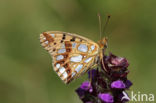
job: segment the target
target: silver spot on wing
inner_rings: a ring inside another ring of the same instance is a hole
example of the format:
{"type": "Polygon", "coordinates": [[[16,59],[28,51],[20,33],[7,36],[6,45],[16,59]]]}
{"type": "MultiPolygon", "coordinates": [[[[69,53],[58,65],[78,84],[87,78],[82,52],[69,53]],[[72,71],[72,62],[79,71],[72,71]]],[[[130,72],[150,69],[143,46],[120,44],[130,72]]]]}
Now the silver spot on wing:
{"type": "Polygon", "coordinates": [[[77,55],[79,56],[74,56],[70,58],[70,61],[75,62],[80,62],[82,59],[82,55],[77,55]]]}
{"type": "Polygon", "coordinates": [[[66,49],[60,49],[59,48],[58,53],[65,53],[66,51],[66,49]]]}
{"type": "Polygon", "coordinates": [[[72,75],[73,78],[76,74],[76,72],[73,72],[72,75]]]}
{"type": "Polygon", "coordinates": [[[56,64],[56,68],[60,68],[60,64],[56,64]]]}
{"type": "Polygon", "coordinates": [[[84,64],[79,64],[75,69],[75,70],[77,73],[82,69],[83,65],[84,64]]]}
{"type": "Polygon", "coordinates": [[[63,67],[62,66],[59,70],[59,71],[61,74],[65,72],[65,68],[63,67]]]}
{"type": "Polygon", "coordinates": [[[83,44],[80,44],[78,48],[79,51],[83,52],[87,52],[88,50],[88,49],[87,45],[83,44]]]}
{"type": "Polygon", "coordinates": [[[63,75],[64,78],[67,78],[68,76],[67,72],[64,72],[63,75]]]}
{"type": "Polygon", "coordinates": [[[91,48],[91,50],[94,50],[95,49],[95,45],[92,45],[91,48]]]}
{"type": "Polygon", "coordinates": [[[72,48],[76,48],[77,43],[72,43],[72,48]]]}
{"type": "Polygon", "coordinates": [[[65,48],[65,45],[64,42],[61,46],[61,48],[65,48]]]}
{"type": "Polygon", "coordinates": [[[50,42],[46,41],[43,43],[47,44],[50,42]]]}
{"type": "Polygon", "coordinates": [[[55,37],[55,34],[49,34],[53,37],[55,37]]]}
{"type": "Polygon", "coordinates": [[[62,55],[58,55],[56,58],[57,61],[63,59],[65,57],[62,55]]]}

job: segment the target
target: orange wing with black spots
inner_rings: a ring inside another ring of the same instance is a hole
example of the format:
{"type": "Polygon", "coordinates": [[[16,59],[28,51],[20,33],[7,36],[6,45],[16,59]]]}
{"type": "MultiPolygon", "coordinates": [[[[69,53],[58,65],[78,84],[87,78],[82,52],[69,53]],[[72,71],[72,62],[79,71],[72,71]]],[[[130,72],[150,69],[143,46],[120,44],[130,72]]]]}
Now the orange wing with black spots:
{"type": "Polygon", "coordinates": [[[52,64],[54,69],[58,75],[64,82],[65,83],[70,83],[72,80],[77,78],[87,71],[94,65],[95,65],[99,56],[99,45],[94,42],[84,37],[80,36],[76,34],[64,32],[56,31],[49,31],[41,34],[40,35],[40,40],[41,44],[50,54],[53,60],[52,64]]]}

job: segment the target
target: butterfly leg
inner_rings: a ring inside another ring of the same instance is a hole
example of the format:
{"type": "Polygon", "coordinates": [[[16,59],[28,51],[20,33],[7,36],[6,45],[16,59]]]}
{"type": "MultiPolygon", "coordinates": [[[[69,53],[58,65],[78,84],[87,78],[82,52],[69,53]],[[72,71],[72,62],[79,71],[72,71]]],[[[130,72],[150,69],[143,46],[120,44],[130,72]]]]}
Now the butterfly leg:
{"type": "MultiPolygon", "coordinates": [[[[91,69],[99,67],[98,66],[98,64],[94,64],[94,65],[90,67],[91,69]]],[[[92,83],[92,73],[90,69],[90,76],[89,80],[90,78],[90,83],[92,83]]]]}
{"type": "Polygon", "coordinates": [[[92,68],[90,69],[98,67],[98,64],[95,64],[89,68],[92,68]]]}

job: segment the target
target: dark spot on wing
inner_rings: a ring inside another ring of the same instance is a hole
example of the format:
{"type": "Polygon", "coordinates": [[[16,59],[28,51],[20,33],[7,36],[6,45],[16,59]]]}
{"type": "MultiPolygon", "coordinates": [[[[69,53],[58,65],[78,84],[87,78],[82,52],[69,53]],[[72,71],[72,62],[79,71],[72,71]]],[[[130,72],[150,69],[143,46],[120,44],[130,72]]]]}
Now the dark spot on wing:
{"type": "Polygon", "coordinates": [[[62,39],[63,40],[67,37],[65,36],[63,36],[62,39]]]}
{"type": "Polygon", "coordinates": [[[62,64],[64,64],[65,60],[63,59],[64,60],[57,61],[57,63],[62,64]]]}
{"type": "Polygon", "coordinates": [[[55,71],[58,72],[60,70],[58,69],[55,71]]]}
{"type": "Polygon", "coordinates": [[[67,63],[62,67],[67,68],[68,68],[68,64],[67,63]]]}
{"type": "Polygon", "coordinates": [[[43,32],[43,34],[46,39],[46,41],[47,39],[49,43],[54,41],[54,38],[47,33],[45,32],[43,32]]]}
{"type": "Polygon", "coordinates": [[[70,41],[75,41],[75,37],[74,36],[71,40],[70,38],[70,41]]]}
{"type": "Polygon", "coordinates": [[[68,54],[64,54],[64,58],[67,58],[68,56],[68,54]]]}
{"type": "Polygon", "coordinates": [[[81,42],[84,40],[80,39],[80,43],[81,42]]]}
{"type": "Polygon", "coordinates": [[[71,73],[71,69],[69,67],[66,71],[68,74],[71,73]]]}
{"type": "Polygon", "coordinates": [[[71,49],[69,48],[66,49],[67,52],[71,52],[71,49]]]}
{"type": "Polygon", "coordinates": [[[63,37],[67,36],[65,35],[67,34],[63,33],[63,37]]]}
{"type": "Polygon", "coordinates": [[[61,40],[60,43],[63,43],[63,40],[61,40]]]}
{"type": "Polygon", "coordinates": [[[65,42],[65,47],[72,47],[72,44],[68,41],[65,42]]]}
{"type": "Polygon", "coordinates": [[[56,50],[54,47],[53,51],[57,51],[56,50]]]}
{"type": "Polygon", "coordinates": [[[72,43],[69,41],[65,41],[65,44],[66,52],[71,52],[72,50],[72,43]]]}

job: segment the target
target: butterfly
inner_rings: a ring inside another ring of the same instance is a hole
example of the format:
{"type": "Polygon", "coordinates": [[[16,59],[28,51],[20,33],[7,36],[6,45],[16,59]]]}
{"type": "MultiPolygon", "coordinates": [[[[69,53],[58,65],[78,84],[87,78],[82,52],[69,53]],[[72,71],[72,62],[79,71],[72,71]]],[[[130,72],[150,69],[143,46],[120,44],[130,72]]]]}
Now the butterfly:
{"type": "Polygon", "coordinates": [[[104,38],[97,43],[89,39],[79,35],[72,33],[57,31],[47,31],[49,32],[44,32],[41,34],[40,35],[40,42],[43,47],[48,51],[52,58],[52,65],[54,70],[58,75],[64,82],[66,84],[70,83],[73,80],[79,77],[86,72],[96,65],[97,65],[101,58],[102,60],[104,53],[103,52],[105,49],[107,45],[107,40],[108,39],[104,38]]]}

